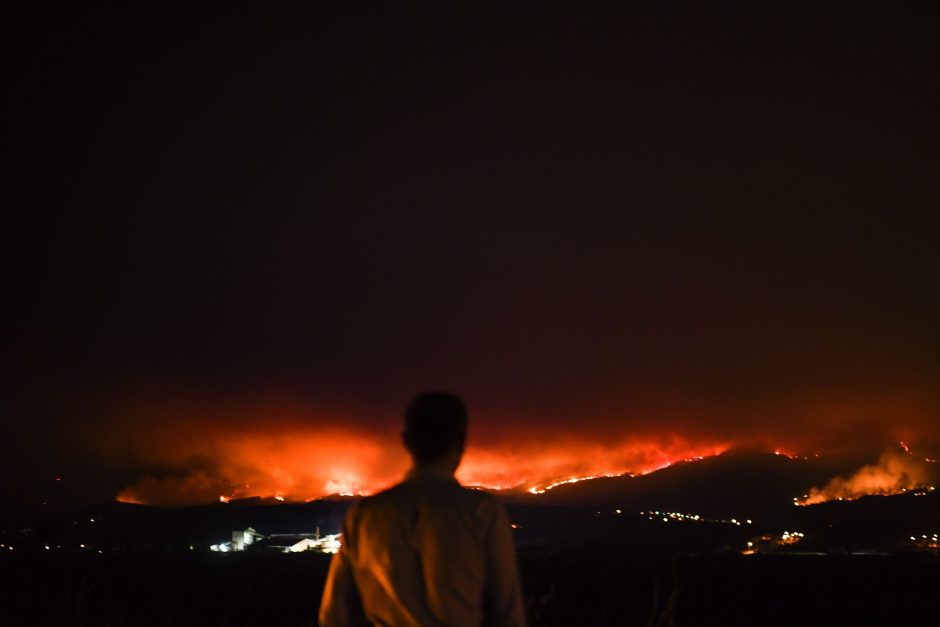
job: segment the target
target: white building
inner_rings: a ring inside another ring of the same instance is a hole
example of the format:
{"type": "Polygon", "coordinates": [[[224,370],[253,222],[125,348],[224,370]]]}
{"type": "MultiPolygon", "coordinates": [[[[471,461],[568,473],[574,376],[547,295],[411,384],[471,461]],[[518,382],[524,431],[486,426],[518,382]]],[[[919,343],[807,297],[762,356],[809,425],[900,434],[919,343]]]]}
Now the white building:
{"type": "Polygon", "coordinates": [[[339,538],[341,534],[330,534],[320,538],[318,533],[316,538],[305,538],[290,546],[288,552],[299,552],[311,550],[326,553],[333,554],[337,553],[341,545],[339,538]]]}
{"type": "Polygon", "coordinates": [[[263,544],[263,548],[286,553],[294,553],[306,551],[314,551],[332,554],[337,553],[341,545],[340,534],[329,534],[321,537],[319,527],[314,534],[277,534],[263,535],[250,527],[242,531],[232,531],[232,541],[211,545],[210,550],[216,552],[240,552],[262,540],[267,540],[263,544]]]}

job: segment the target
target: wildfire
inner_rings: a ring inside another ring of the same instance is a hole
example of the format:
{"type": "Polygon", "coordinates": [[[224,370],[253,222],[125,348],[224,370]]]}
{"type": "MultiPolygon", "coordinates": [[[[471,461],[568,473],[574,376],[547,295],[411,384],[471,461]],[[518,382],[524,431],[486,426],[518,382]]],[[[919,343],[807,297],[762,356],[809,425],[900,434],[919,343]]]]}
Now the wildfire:
{"type": "Polygon", "coordinates": [[[794,504],[801,506],[816,504],[832,500],[852,500],[871,495],[889,495],[900,494],[918,489],[933,490],[929,485],[929,471],[920,461],[908,454],[901,454],[895,451],[885,452],[876,464],[865,466],[849,477],[836,477],[821,488],[815,487],[801,498],[794,498],[794,504]]]}
{"type": "Polygon", "coordinates": [[[536,495],[545,493],[545,492],[561,485],[577,483],[586,480],[597,479],[597,478],[618,476],[619,475],[605,474],[603,475],[597,475],[582,477],[572,477],[568,479],[554,482],[546,485],[543,487],[534,486],[528,489],[528,492],[536,495]]]}
{"type": "MultiPolygon", "coordinates": [[[[528,480],[522,482],[530,494],[539,495],[560,486],[601,478],[643,475],[668,467],[676,463],[694,461],[720,454],[728,449],[727,444],[693,448],[684,442],[666,445],[649,442],[629,442],[616,447],[593,451],[582,458],[590,459],[595,472],[561,474],[566,466],[585,466],[584,462],[575,455],[543,454],[542,458],[523,465],[527,476],[549,475],[553,478],[534,481],[528,480]]],[[[508,486],[516,487],[518,483],[508,486]]]]}
{"type": "MultiPolygon", "coordinates": [[[[288,501],[306,501],[332,495],[357,496],[369,494],[391,485],[401,478],[408,466],[407,456],[391,436],[380,445],[380,438],[352,433],[308,429],[282,434],[219,435],[210,441],[193,440],[172,449],[179,457],[174,465],[185,467],[191,459],[209,459],[213,462],[185,473],[178,471],[163,477],[147,476],[118,494],[118,501],[162,505],[184,505],[256,497],[288,501]],[[188,455],[179,454],[188,445],[188,455]]],[[[719,454],[730,446],[725,444],[692,445],[676,436],[666,439],[632,440],[603,446],[552,441],[513,442],[502,446],[471,445],[456,475],[464,485],[500,490],[520,487],[534,494],[541,494],[558,486],[596,478],[647,473],[676,463],[719,454]]]]}
{"type": "MultiPolygon", "coordinates": [[[[254,422],[240,416],[226,430],[215,427],[225,421],[211,414],[203,418],[179,419],[157,431],[143,432],[123,454],[158,471],[142,477],[116,495],[118,501],[151,505],[176,506],[220,502],[255,497],[287,502],[303,502],[333,495],[352,496],[372,494],[399,481],[409,466],[407,455],[400,445],[398,430],[392,422],[383,432],[357,430],[342,415],[316,416],[317,419],[277,416],[254,422]]],[[[737,445],[753,445],[754,441],[725,439],[691,441],[673,433],[598,440],[588,435],[573,437],[566,431],[545,431],[516,436],[514,431],[495,433],[480,430],[491,439],[476,439],[474,431],[456,478],[464,485],[496,490],[520,489],[536,496],[561,486],[599,478],[646,474],[683,462],[690,462],[721,454],[737,445]]],[[[920,455],[909,455],[896,448],[894,454],[852,476],[836,479],[807,493],[797,504],[806,505],[836,498],[850,499],[870,494],[890,494],[932,484],[926,469],[936,469],[920,455]]],[[[807,460],[790,441],[764,442],[757,444],[763,449],[794,460],[807,460]]]]}

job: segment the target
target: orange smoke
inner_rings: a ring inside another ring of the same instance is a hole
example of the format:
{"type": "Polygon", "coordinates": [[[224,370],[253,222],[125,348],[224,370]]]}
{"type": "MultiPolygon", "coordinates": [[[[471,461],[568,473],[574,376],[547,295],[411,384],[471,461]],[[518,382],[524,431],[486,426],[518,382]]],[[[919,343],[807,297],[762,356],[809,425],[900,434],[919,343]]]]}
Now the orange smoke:
{"type": "Polygon", "coordinates": [[[178,466],[184,469],[161,476],[147,475],[117,495],[118,501],[163,505],[185,505],[254,497],[301,501],[337,494],[348,495],[365,493],[391,483],[395,476],[393,468],[404,461],[404,456],[385,449],[364,436],[351,433],[308,428],[287,433],[244,433],[211,435],[200,441],[181,442],[175,445],[178,466]],[[185,469],[192,462],[205,467],[185,469]]]}
{"type": "MultiPolygon", "coordinates": [[[[408,458],[399,441],[400,423],[396,413],[364,406],[330,406],[283,402],[195,401],[164,403],[129,402],[116,410],[113,428],[96,433],[92,439],[99,457],[132,470],[138,478],[116,496],[121,501],[170,506],[222,502],[252,497],[292,501],[305,501],[337,494],[353,495],[373,493],[397,482],[408,469],[408,458]]],[[[814,427],[773,416],[764,420],[772,429],[707,429],[708,423],[719,423],[713,415],[676,411],[677,418],[665,410],[642,420],[633,415],[582,416],[578,422],[489,410],[475,413],[468,449],[457,476],[464,485],[540,493],[557,485],[594,477],[647,473],[680,461],[716,455],[732,448],[757,449],[803,460],[836,453],[847,438],[834,438],[850,427],[859,430],[849,417],[881,405],[865,403],[843,407],[822,406],[807,419],[814,427]]],[[[924,478],[911,455],[899,459],[888,455],[878,464],[814,490],[807,502],[895,492],[923,485],[924,478]]],[[[895,411],[883,413],[906,418],[899,423],[916,425],[919,414],[898,401],[895,411]]],[[[851,442],[884,442],[884,433],[873,428],[869,437],[854,437],[851,442]]],[[[899,436],[916,448],[921,445],[912,428],[899,436]]],[[[917,458],[922,466],[935,466],[917,458]]],[[[796,407],[786,410],[800,416],[796,407]]]]}
{"type": "MultiPolygon", "coordinates": [[[[386,436],[295,427],[282,433],[219,434],[174,444],[175,465],[182,470],[145,476],[119,494],[118,501],[159,505],[187,505],[253,497],[275,498],[279,500],[304,501],[337,494],[354,495],[373,493],[398,481],[407,469],[408,459],[397,440],[388,440],[386,436]],[[185,469],[188,460],[195,460],[201,467],[185,469]]],[[[729,447],[724,443],[692,445],[679,437],[639,440],[600,445],[560,441],[529,441],[501,447],[471,444],[456,475],[463,484],[495,489],[519,488],[536,492],[561,482],[588,477],[645,473],[688,458],[719,454],[729,447]]]]}
{"type": "MultiPolygon", "coordinates": [[[[893,495],[920,488],[933,489],[929,486],[931,473],[925,463],[912,455],[892,450],[883,454],[876,464],[865,466],[849,477],[837,477],[831,480],[822,488],[815,487],[802,499],[794,502],[799,505],[810,505],[833,500],[851,500],[871,495],[893,495]]],[[[904,445],[905,451],[910,450],[904,445]]]]}

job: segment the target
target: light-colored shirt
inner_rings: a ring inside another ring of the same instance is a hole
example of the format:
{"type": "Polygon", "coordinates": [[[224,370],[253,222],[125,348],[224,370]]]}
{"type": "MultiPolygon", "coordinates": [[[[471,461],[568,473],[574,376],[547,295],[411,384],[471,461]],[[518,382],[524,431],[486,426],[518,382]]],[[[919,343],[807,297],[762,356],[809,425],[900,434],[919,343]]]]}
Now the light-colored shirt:
{"type": "Polygon", "coordinates": [[[502,627],[524,626],[525,622],[510,524],[504,507],[495,497],[480,490],[465,489],[448,473],[433,468],[419,467],[412,470],[401,484],[355,503],[345,517],[341,548],[333,558],[322,599],[319,618],[321,627],[343,627],[351,625],[454,627],[490,625],[502,627]]]}

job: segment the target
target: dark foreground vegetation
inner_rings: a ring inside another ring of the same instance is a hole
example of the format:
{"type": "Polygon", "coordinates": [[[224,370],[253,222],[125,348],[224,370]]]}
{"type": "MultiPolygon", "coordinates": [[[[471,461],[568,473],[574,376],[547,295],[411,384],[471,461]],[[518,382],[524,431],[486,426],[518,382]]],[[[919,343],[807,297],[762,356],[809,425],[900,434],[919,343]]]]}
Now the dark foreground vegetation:
{"type": "MultiPolygon", "coordinates": [[[[821,625],[937,625],[936,594],[940,580],[940,560],[930,555],[888,556],[746,556],[718,553],[672,557],[666,554],[614,548],[607,551],[574,548],[524,547],[519,555],[531,625],[821,625]]],[[[317,553],[292,554],[128,553],[7,555],[0,559],[0,595],[4,625],[95,626],[200,625],[312,626],[330,557],[317,553]]]]}

